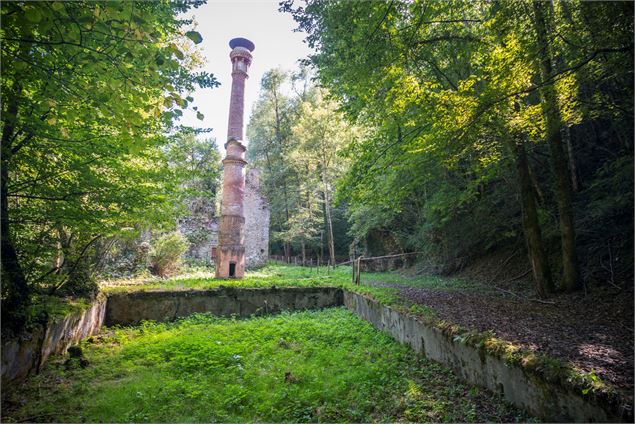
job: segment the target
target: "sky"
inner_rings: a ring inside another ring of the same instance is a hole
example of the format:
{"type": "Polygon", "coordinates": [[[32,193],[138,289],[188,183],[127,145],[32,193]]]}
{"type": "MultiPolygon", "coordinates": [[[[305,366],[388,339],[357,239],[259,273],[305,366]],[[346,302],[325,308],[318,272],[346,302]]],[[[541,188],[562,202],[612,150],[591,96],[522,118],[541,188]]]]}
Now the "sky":
{"type": "Polygon", "coordinates": [[[304,34],[292,31],[297,27],[290,14],[278,12],[278,0],[208,0],[207,4],[191,11],[198,25],[195,29],[203,36],[203,42],[199,45],[206,60],[203,70],[214,74],[222,86],[211,89],[199,89],[192,94],[194,104],[205,117],[203,121],[198,120],[192,110],[185,111],[180,123],[197,128],[213,128],[212,132],[203,136],[216,137],[219,147],[223,146],[227,137],[228,111],[231,86],[231,69],[229,40],[238,37],[245,37],[256,44],[245,90],[245,127],[249,121],[253,106],[257,99],[262,76],[267,70],[277,67],[287,70],[297,70],[297,61],[307,56],[311,51],[303,41],[304,34]]]}

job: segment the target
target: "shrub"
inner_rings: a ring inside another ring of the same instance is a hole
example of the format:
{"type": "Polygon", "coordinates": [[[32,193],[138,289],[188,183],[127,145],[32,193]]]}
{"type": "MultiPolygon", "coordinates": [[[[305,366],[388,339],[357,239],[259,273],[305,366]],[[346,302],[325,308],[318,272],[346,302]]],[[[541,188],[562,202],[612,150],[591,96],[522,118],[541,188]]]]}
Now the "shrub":
{"type": "Polygon", "coordinates": [[[150,252],[150,269],[153,274],[163,277],[174,275],[178,271],[181,264],[181,257],[186,251],[188,247],[188,241],[178,232],[174,232],[162,236],[154,242],[150,252]]]}

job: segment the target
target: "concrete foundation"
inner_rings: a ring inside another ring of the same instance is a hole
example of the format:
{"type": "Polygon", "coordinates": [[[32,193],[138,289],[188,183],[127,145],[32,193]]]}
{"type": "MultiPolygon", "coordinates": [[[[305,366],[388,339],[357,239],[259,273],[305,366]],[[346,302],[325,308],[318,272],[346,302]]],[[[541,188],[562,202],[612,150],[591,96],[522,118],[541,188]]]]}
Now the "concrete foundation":
{"type": "Polygon", "coordinates": [[[245,317],[290,311],[314,309],[343,305],[343,291],[337,288],[274,288],[252,289],[221,288],[213,290],[203,290],[160,292],[141,292],[126,294],[116,294],[109,297],[105,319],[106,325],[133,325],[145,320],[164,321],[186,316],[196,313],[210,313],[215,315],[245,317]]]}
{"type": "Polygon", "coordinates": [[[247,317],[289,311],[312,309],[344,305],[351,311],[377,328],[429,358],[453,369],[457,375],[469,382],[500,393],[511,403],[546,421],[557,422],[633,422],[632,405],[602,395],[584,394],[572,387],[564,387],[559,383],[547,381],[539,374],[510,363],[483,350],[456,340],[439,329],[414,317],[385,306],[365,296],[335,288],[318,287],[312,288],[268,288],[262,289],[222,288],[212,290],[153,292],[112,294],[107,298],[102,294],[87,310],[70,315],[15,339],[2,341],[2,384],[18,381],[37,371],[51,353],[64,353],[70,345],[97,332],[102,325],[134,325],[143,320],[163,321],[203,312],[224,316],[247,317]]]}
{"type": "Polygon", "coordinates": [[[80,312],[72,313],[63,318],[51,320],[46,326],[39,326],[29,333],[25,333],[15,338],[2,341],[2,359],[1,376],[3,385],[13,381],[21,381],[30,374],[38,372],[41,366],[51,354],[58,354],[65,353],[68,347],[91,335],[96,334],[104,323],[107,299],[105,295],[100,294],[90,307],[80,312]]]}
{"type": "Polygon", "coordinates": [[[428,358],[450,367],[461,377],[469,382],[500,393],[511,403],[546,421],[555,422],[611,422],[632,420],[632,411],[625,410],[618,405],[610,405],[569,388],[545,381],[536,375],[476,348],[454,340],[440,330],[413,317],[396,311],[362,295],[344,291],[344,302],[347,308],[361,318],[369,322],[378,329],[387,333],[400,342],[410,345],[415,351],[423,354],[428,358]]]}

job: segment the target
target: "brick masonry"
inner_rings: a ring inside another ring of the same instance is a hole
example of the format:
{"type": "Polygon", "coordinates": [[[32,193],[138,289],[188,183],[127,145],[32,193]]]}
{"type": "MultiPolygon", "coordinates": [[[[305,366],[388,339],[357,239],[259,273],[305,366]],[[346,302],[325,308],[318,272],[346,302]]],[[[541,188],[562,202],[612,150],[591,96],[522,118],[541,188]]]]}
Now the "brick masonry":
{"type": "Polygon", "coordinates": [[[244,278],[245,266],[245,240],[244,229],[245,225],[244,208],[245,181],[244,168],[247,163],[244,159],[245,147],[242,143],[243,137],[244,92],[249,68],[252,58],[251,52],[256,48],[252,42],[243,38],[235,38],[230,41],[232,70],[232,83],[231,90],[226,149],[226,156],[223,160],[223,189],[219,230],[219,244],[216,250],[216,278],[244,278]]]}

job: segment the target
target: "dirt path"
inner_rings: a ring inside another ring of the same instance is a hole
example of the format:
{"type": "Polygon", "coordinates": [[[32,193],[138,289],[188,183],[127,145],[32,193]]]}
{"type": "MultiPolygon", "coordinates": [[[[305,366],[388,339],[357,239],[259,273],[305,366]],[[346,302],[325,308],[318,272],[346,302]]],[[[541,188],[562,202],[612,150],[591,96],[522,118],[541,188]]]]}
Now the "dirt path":
{"type": "Polygon", "coordinates": [[[587,296],[582,293],[558,296],[549,300],[556,304],[542,304],[526,298],[505,295],[489,291],[442,291],[374,281],[372,285],[398,288],[401,297],[432,308],[437,312],[439,318],[467,328],[493,332],[500,338],[527,349],[547,354],[569,362],[587,372],[592,371],[604,380],[622,389],[632,397],[633,391],[633,292],[596,289],[587,296]]]}

